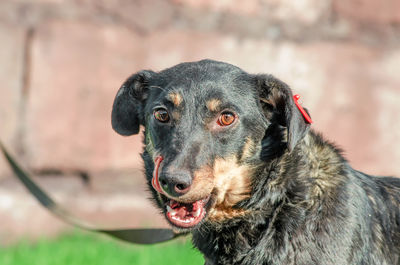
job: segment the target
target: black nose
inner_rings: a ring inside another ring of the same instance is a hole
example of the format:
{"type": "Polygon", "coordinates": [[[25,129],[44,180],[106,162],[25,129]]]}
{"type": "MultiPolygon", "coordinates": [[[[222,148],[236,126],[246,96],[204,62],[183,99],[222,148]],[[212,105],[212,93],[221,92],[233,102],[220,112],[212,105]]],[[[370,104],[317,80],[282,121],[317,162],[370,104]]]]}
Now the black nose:
{"type": "Polygon", "coordinates": [[[181,172],[170,172],[162,173],[159,178],[159,181],[162,188],[165,192],[174,197],[178,197],[183,195],[187,193],[190,189],[192,183],[192,179],[190,174],[189,172],[185,172],[179,171],[181,172]]]}

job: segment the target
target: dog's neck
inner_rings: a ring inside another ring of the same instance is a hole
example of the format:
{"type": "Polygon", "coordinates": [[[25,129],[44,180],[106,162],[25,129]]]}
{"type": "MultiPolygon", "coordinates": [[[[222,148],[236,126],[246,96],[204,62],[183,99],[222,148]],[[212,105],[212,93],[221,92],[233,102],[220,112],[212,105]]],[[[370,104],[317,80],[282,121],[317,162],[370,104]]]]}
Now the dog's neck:
{"type": "Polygon", "coordinates": [[[282,201],[298,204],[303,204],[306,202],[312,204],[314,199],[324,192],[330,192],[330,186],[335,186],[342,180],[337,177],[332,179],[333,176],[343,176],[344,166],[348,164],[341,155],[341,151],[332,144],[323,139],[321,135],[311,129],[290,153],[287,148],[283,155],[265,163],[264,170],[266,174],[260,176],[261,181],[266,183],[259,183],[255,188],[255,190],[262,188],[268,195],[270,204],[272,205],[282,201]]]}
{"type": "MultiPolygon", "coordinates": [[[[246,215],[238,217],[234,220],[230,219],[225,222],[206,222],[197,230],[193,232],[193,240],[202,252],[211,255],[216,252],[215,248],[225,247],[229,248],[230,244],[237,246],[238,242],[242,240],[243,249],[238,251],[245,251],[252,248],[252,242],[258,242],[266,228],[271,229],[276,229],[276,222],[285,222],[279,224],[286,234],[294,233],[306,220],[307,211],[313,207],[319,207],[319,199],[322,194],[335,192],[335,185],[331,183],[343,181],[338,176],[342,176],[343,166],[343,159],[340,155],[340,151],[332,145],[325,142],[318,133],[310,131],[290,153],[287,149],[281,156],[264,163],[264,165],[259,167],[258,171],[254,178],[252,194],[249,198],[239,203],[236,207],[248,210],[246,215]],[[216,242],[216,244],[202,244],[205,242],[216,242]],[[224,234],[226,238],[221,238],[218,234],[224,234]],[[282,218],[289,215],[290,218],[282,218]],[[333,176],[337,178],[332,180],[333,176]]],[[[270,242],[277,243],[281,239],[277,239],[270,242]]]]}

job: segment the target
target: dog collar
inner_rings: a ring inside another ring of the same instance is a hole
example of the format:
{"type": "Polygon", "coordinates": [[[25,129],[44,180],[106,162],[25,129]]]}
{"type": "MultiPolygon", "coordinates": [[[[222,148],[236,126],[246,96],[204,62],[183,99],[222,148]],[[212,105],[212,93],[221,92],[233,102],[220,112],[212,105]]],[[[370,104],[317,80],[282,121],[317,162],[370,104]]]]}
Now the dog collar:
{"type": "Polygon", "coordinates": [[[314,122],[312,120],[311,118],[307,112],[301,105],[298,101],[300,99],[300,95],[298,94],[297,94],[293,96],[295,104],[307,122],[308,123],[310,124],[314,122]]]}

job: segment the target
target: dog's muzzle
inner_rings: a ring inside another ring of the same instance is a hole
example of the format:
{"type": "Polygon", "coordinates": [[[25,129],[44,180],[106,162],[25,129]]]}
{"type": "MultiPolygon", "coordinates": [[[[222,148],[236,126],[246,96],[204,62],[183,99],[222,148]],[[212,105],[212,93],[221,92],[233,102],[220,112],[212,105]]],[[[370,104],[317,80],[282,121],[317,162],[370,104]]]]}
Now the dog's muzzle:
{"type": "Polygon", "coordinates": [[[164,170],[161,170],[162,166],[162,161],[164,160],[162,156],[156,156],[154,163],[154,168],[152,181],[152,185],[155,190],[160,193],[167,196],[176,198],[181,196],[187,193],[190,189],[192,182],[192,178],[190,172],[184,171],[186,170],[181,169],[174,171],[169,170],[165,167],[164,170]]]}

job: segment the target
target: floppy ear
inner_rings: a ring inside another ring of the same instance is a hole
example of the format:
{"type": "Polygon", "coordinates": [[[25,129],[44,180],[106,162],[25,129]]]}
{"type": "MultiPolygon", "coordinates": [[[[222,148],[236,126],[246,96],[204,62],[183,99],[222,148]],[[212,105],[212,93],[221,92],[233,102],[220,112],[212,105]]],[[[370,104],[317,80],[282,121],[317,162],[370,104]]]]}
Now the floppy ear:
{"type": "Polygon", "coordinates": [[[271,119],[275,114],[278,123],[287,128],[287,144],[290,152],[292,151],[297,144],[305,135],[308,132],[310,125],[303,116],[295,104],[291,90],[288,85],[271,75],[257,75],[258,87],[258,91],[262,108],[267,119],[271,119]]]}
{"type": "Polygon", "coordinates": [[[139,125],[143,123],[143,108],[148,95],[148,83],[151,76],[156,73],[150,71],[141,71],[131,76],[123,83],[114,100],[112,111],[112,127],[119,134],[127,136],[139,133],[139,125]]]}

